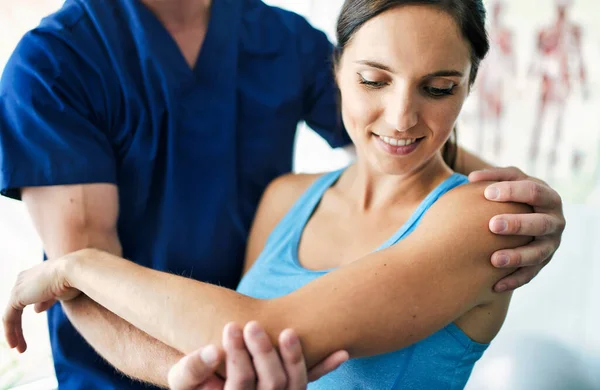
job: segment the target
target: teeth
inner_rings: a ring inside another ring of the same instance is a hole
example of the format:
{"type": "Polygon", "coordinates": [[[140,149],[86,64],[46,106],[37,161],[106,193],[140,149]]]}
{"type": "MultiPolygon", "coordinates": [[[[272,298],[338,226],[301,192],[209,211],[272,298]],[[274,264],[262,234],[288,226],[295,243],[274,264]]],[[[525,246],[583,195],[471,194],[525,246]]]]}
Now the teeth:
{"type": "Polygon", "coordinates": [[[397,139],[384,136],[379,136],[384,142],[393,146],[406,146],[416,142],[416,139],[397,139]]]}

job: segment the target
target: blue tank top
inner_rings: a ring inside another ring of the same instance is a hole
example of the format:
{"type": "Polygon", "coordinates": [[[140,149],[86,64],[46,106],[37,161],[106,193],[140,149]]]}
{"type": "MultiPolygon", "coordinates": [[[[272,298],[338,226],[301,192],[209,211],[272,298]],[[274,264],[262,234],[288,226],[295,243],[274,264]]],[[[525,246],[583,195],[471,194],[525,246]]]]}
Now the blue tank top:
{"type": "MultiPolygon", "coordinates": [[[[463,389],[475,363],[482,355],[488,345],[474,342],[454,324],[450,324],[427,338],[401,350],[371,357],[351,359],[335,371],[310,384],[308,388],[312,390],[336,389],[463,389]]],[[[298,259],[298,246],[303,230],[326,190],[337,181],[343,169],[320,176],[296,202],[271,233],[261,254],[239,284],[237,291],[246,295],[261,299],[273,299],[290,293],[332,270],[309,270],[301,266],[298,259]]],[[[464,175],[453,174],[433,190],[421,203],[405,224],[389,239],[376,250],[381,250],[395,244],[413,231],[420,222],[424,214],[438,198],[450,190],[469,181],[464,175]]]]}

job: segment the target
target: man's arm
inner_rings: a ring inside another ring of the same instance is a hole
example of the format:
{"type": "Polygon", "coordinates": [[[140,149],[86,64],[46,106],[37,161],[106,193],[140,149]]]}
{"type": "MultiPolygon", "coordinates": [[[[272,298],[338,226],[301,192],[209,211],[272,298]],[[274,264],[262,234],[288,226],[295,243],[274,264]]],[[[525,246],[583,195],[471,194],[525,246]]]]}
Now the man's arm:
{"type": "MultiPolygon", "coordinates": [[[[441,199],[429,210],[421,225],[411,236],[386,250],[368,256],[318,279],[288,295],[274,300],[256,300],[222,288],[143,268],[128,261],[95,251],[75,253],[62,261],[65,278],[59,277],[52,284],[71,286],[80,290],[154,336],[179,349],[191,352],[199,346],[218,342],[218,332],[229,320],[244,323],[254,318],[260,319],[272,341],[283,328],[292,324],[299,332],[309,367],[332,351],[346,348],[357,357],[388,352],[405,347],[441,328],[473,307],[495,299],[490,288],[494,280],[511,270],[494,270],[485,260],[495,248],[520,245],[526,242],[524,238],[506,238],[490,234],[486,227],[488,218],[499,212],[523,212],[523,206],[496,204],[482,200],[483,185],[478,184],[457,188],[441,199]],[[128,295],[139,305],[123,305],[118,296],[128,295]],[[389,302],[401,302],[405,308],[389,311],[389,302]],[[467,210],[458,221],[455,217],[456,209],[467,210]],[[161,317],[161,322],[147,321],[157,315],[161,317]],[[435,280],[437,288],[432,290],[428,281],[435,280]],[[437,237],[436,245],[431,245],[430,236],[437,237]],[[456,233],[459,229],[464,233],[457,241],[456,233]],[[190,301],[195,309],[189,310],[190,301]],[[402,329],[401,335],[393,330],[402,329]]],[[[26,289],[15,294],[15,300],[32,303],[48,298],[32,298],[26,289]]],[[[29,285],[46,285],[36,275],[40,271],[32,271],[29,285]]],[[[26,275],[21,286],[27,286],[26,275]]]]}
{"type": "MultiPolygon", "coordinates": [[[[116,186],[108,184],[87,184],[83,185],[40,187],[25,188],[22,192],[22,197],[41,237],[50,260],[83,248],[97,248],[120,256],[122,251],[116,230],[116,223],[118,216],[118,194],[116,186]]],[[[210,389],[224,385],[228,388],[242,388],[244,383],[269,385],[275,381],[297,383],[299,389],[306,385],[307,379],[314,380],[332,371],[347,359],[347,354],[344,350],[333,354],[307,373],[302,352],[292,344],[283,343],[281,362],[272,345],[250,334],[244,334],[243,339],[224,332],[223,337],[227,366],[228,379],[226,384],[213,375],[217,361],[205,360],[205,356],[189,356],[183,363],[178,365],[171,377],[179,390],[184,383],[192,384],[194,389],[210,389]],[[248,363],[240,366],[240,362],[248,363]]],[[[183,358],[183,354],[150,336],[93,301],[84,294],[75,299],[62,303],[64,311],[74,326],[90,345],[108,362],[129,377],[168,388],[167,380],[170,368],[183,358]]],[[[52,303],[36,305],[38,311],[47,309],[52,303]]],[[[283,339],[289,339],[291,330],[282,333],[283,339]]]]}
{"type": "MultiPolygon", "coordinates": [[[[53,259],[74,251],[85,248],[98,248],[121,257],[122,251],[116,228],[118,213],[118,192],[116,186],[109,184],[86,184],[78,185],[26,188],[22,190],[22,198],[41,238],[48,258],[53,259]]],[[[151,337],[82,294],[81,296],[71,301],[62,303],[64,311],[73,325],[90,345],[107,361],[127,376],[167,388],[168,369],[182,358],[183,354],[151,337]]]]}

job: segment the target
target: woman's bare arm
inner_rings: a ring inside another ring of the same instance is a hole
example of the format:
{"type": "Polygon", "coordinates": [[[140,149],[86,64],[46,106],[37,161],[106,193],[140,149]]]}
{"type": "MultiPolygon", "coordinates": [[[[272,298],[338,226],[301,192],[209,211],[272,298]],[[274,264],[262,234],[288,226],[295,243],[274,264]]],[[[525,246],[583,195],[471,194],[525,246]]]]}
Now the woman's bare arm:
{"type": "Polygon", "coordinates": [[[520,237],[502,237],[490,233],[487,225],[491,216],[499,213],[528,211],[521,205],[487,203],[482,194],[486,184],[470,184],[458,188],[445,195],[427,213],[418,229],[405,239],[390,248],[370,255],[321,277],[289,295],[273,300],[254,299],[223,288],[144,268],[115,256],[97,251],[78,252],[65,272],[69,283],[115,313],[152,336],[182,351],[190,352],[202,345],[219,344],[222,327],[229,321],[244,323],[257,319],[266,329],[269,337],[275,342],[282,329],[292,326],[300,336],[309,367],[336,350],[347,349],[353,357],[384,353],[402,348],[426,337],[454,320],[475,306],[487,303],[493,299],[492,287],[494,282],[512,270],[497,270],[489,264],[488,257],[496,249],[522,245],[527,239],[520,237]]]}

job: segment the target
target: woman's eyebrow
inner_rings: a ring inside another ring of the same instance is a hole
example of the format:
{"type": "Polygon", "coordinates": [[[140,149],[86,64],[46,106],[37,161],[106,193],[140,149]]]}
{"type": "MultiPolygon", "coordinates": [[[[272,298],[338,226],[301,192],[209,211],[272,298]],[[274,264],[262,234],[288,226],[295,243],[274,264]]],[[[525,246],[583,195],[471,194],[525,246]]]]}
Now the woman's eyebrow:
{"type": "Polygon", "coordinates": [[[356,61],[356,63],[380,69],[389,72],[394,73],[392,69],[386,65],[383,64],[379,62],[370,60],[359,60],[361,61],[356,61]]]}
{"type": "MultiPolygon", "coordinates": [[[[456,70],[441,70],[426,75],[422,78],[445,77],[458,77],[462,78],[464,75],[463,73],[456,70]]],[[[371,67],[383,70],[392,73],[394,73],[393,69],[386,65],[376,61],[368,60],[361,60],[355,62],[358,64],[365,65],[371,67]]]]}
{"type": "Polygon", "coordinates": [[[463,77],[463,73],[455,70],[441,70],[425,75],[424,78],[441,77],[463,77]]]}

